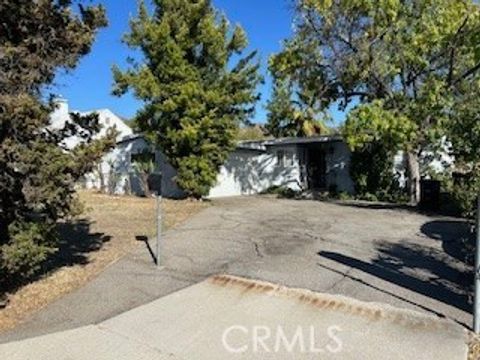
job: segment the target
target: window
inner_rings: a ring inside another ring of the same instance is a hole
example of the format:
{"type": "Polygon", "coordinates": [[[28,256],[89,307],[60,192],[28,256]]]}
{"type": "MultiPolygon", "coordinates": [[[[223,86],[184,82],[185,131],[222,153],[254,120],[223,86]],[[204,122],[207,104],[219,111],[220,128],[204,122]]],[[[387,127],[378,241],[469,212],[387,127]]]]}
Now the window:
{"type": "Polygon", "coordinates": [[[138,162],[142,163],[151,162],[155,162],[155,154],[147,151],[144,151],[144,152],[133,154],[131,154],[131,162],[132,164],[138,162]]]}
{"type": "Polygon", "coordinates": [[[286,167],[290,167],[294,166],[294,153],[292,152],[286,152],[285,154],[284,163],[286,167]]]}
{"type": "Polygon", "coordinates": [[[285,154],[286,153],[282,150],[278,150],[277,153],[277,166],[282,167],[284,166],[285,154]]]}
{"type": "Polygon", "coordinates": [[[295,160],[294,153],[292,152],[282,150],[278,150],[276,154],[277,156],[277,166],[282,167],[290,167],[294,166],[295,162],[295,160]]]}

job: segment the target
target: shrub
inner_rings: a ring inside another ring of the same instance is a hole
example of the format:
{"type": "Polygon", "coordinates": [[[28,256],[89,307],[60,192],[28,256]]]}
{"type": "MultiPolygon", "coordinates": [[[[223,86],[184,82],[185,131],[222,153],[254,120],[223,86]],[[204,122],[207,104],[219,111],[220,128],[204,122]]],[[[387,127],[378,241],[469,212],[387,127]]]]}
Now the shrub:
{"type": "Polygon", "coordinates": [[[480,175],[473,173],[460,177],[451,182],[447,182],[447,191],[453,202],[454,210],[461,216],[469,218],[475,218],[477,203],[477,198],[480,194],[480,175]]]}
{"type": "Polygon", "coordinates": [[[404,189],[400,188],[398,178],[394,171],[394,158],[395,152],[388,149],[380,143],[370,143],[361,148],[353,151],[351,158],[350,173],[355,186],[355,192],[358,199],[369,201],[377,201],[400,202],[408,200],[404,189]]]}
{"type": "Polygon", "coordinates": [[[275,185],[268,188],[260,193],[261,194],[271,194],[278,195],[278,197],[287,198],[294,198],[299,196],[301,192],[302,191],[297,191],[285,186],[279,186],[275,185]]]}
{"type": "Polygon", "coordinates": [[[4,281],[15,274],[17,283],[33,275],[39,271],[42,263],[56,250],[54,246],[56,238],[55,227],[44,223],[38,223],[32,222],[28,223],[20,222],[10,224],[9,231],[11,239],[8,243],[1,246],[1,251],[0,266],[2,270],[7,276],[0,281],[4,281]]]}
{"type": "Polygon", "coordinates": [[[73,215],[77,209],[75,202],[75,183],[87,173],[92,172],[103,155],[115,142],[115,133],[108,130],[106,138],[96,138],[100,128],[97,114],[84,115],[70,114],[63,127],[51,127],[50,114],[56,108],[53,101],[45,102],[44,91],[53,81],[59,69],[72,70],[83,55],[88,53],[99,28],[106,25],[105,10],[100,6],[80,6],[77,11],[72,8],[72,1],[26,1],[3,0],[0,4],[1,27],[9,31],[0,31],[0,162],[0,272],[0,288],[5,291],[5,285],[12,286],[40,270],[42,262],[55,250],[56,243],[55,228],[56,222],[73,215]],[[74,137],[80,140],[76,147],[68,147],[65,140],[74,137]]]}

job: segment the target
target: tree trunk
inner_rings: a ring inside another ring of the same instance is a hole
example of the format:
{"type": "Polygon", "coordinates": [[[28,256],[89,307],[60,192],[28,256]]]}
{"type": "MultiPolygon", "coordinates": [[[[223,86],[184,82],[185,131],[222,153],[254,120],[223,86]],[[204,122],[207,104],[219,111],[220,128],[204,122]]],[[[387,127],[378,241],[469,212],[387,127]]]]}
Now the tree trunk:
{"type": "Polygon", "coordinates": [[[419,159],[417,153],[413,152],[407,152],[407,161],[408,183],[408,188],[410,199],[410,205],[417,205],[420,200],[420,168],[419,159]]]}
{"type": "Polygon", "coordinates": [[[105,179],[103,171],[102,164],[100,163],[97,168],[99,179],[99,191],[102,193],[104,193],[105,189],[105,179]]]}
{"type": "Polygon", "coordinates": [[[148,184],[149,173],[141,173],[140,176],[141,181],[144,194],[145,197],[150,198],[152,194],[151,193],[148,184]]]}
{"type": "Polygon", "coordinates": [[[9,222],[6,220],[2,218],[0,218],[0,245],[3,245],[8,243],[9,239],[9,234],[8,230],[9,222]]]}

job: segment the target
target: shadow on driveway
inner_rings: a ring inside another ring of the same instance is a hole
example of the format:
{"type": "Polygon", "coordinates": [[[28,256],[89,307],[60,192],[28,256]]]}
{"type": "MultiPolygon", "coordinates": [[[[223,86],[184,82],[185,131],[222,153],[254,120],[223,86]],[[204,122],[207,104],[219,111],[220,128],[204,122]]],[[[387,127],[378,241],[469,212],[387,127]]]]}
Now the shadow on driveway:
{"type": "Polygon", "coordinates": [[[317,254],[321,256],[372,275],[384,280],[470,313],[473,309],[470,300],[472,298],[473,270],[471,266],[471,260],[465,255],[470,251],[467,245],[472,243],[472,237],[469,224],[463,221],[432,221],[424,224],[420,229],[422,233],[432,239],[442,241],[441,248],[432,247],[406,240],[396,243],[381,241],[375,243],[376,254],[369,262],[335,252],[322,251],[317,254]]]}

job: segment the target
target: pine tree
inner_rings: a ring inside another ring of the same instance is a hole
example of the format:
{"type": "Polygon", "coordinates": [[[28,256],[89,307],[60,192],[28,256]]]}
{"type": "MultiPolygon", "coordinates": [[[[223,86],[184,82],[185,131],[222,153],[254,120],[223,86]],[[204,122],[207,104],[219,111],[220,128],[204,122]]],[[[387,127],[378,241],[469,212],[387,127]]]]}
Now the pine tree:
{"type": "Polygon", "coordinates": [[[189,195],[199,198],[207,194],[216,180],[217,173],[232,149],[239,124],[248,120],[254,109],[253,105],[259,97],[255,90],[260,80],[255,51],[241,58],[242,51],[247,47],[247,36],[240,26],[231,28],[225,16],[220,16],[209,0],[154,0],[154,14],[150,15],[144,3],[140,3],[138,17],[131,22],[131,32],[125,36],[125,41],[132,49],[140,49],[145,57],[143,63],[133,61],[130,69],[122,71],[117,67],[113,68],[116,83],[113,94],[121,95],[130,90],[146,104],[136,117],[136,126],[142,132],[164,152],[177,171],[176,183],[189,195]]]}
{"type": "Polygon", "coordinates": [[[56,224],[58,220],[70,216],[76,209],[74,184],[84,174],[92,170],[105,149],[112,145],[112,138],[93,140],[93,136],[99,129],[98,118],[94,115],[83,117],[76,114],[62,129],[53,129],[50,125],[50,114],[54,109],[53,102],[43,102],[42,88],[53,81],[56,71],[60,68],[68,70],[74,68],[81,56],[88,53],[98,28],[106,25],[104,10],[100,7],[80,7],[78,12],[73,12],[69,1],[37,0],[0,0],[0,102],[0,291],[17,283],[21,276],[26,277],[38,270],[40,265],[56,247],[56,224]],[[83,143],[71,150],[62,145],[63,140],[71,135],[83,138],[83,143]]]}

